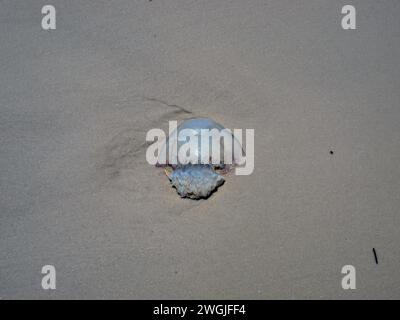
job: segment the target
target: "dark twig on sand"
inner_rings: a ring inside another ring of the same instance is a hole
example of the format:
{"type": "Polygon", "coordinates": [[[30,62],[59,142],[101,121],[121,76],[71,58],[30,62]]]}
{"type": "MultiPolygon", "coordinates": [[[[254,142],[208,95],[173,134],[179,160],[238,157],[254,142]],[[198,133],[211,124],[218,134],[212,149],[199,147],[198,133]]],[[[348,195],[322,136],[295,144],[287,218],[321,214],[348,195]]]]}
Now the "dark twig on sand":
{"type": "Polygon", "coordinates": [[[378,264],[378,260],[375,248],[373,248],[373,251],[376,264],[378,264]]]}

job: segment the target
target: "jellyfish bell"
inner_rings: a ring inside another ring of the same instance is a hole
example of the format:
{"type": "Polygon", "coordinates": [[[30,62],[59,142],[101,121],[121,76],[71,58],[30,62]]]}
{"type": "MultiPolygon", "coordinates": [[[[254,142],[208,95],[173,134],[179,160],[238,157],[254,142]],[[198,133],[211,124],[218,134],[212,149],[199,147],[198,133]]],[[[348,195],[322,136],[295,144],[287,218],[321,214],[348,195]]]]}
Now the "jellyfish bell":
{"type": "Polygon", "coordinates": [[[158,164],[160,165],[164,164],[174,167],[178,165],[195,164],[210,164],[215,168],[231,166],[243,163],[243,150],[241,144],[231,131],[220,124],[208,118],[195,118],[184,121],[172,131],[170,127],[170,133],[160,153],[158,164]]]}
{"type": "Polygon", "coordinates": [[[241,144],[228,128],[227,129],[220,124],[208,118],[195,118],[184,121],[174,129],[170,130],[170,134],[166,140],[164,146],[161,151],[159,157],[158,165],[164,165],[166,174],[181,197],[187,197],[193,199],[207,198],[225,181],[221,175],[226,173],[234,166],[243,162],[243,150],[241,144]]]}

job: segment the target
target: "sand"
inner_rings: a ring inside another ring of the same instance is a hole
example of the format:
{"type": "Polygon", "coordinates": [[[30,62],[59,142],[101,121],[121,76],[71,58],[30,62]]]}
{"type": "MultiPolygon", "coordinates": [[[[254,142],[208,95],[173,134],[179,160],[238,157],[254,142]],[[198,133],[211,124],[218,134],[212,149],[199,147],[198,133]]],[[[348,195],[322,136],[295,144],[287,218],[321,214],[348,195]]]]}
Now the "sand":
{"type": "Polygon", "coordinates": [[[41,30],[41,1],[0,1],[0,299],[311,299],[365,299],[400,298],[400,195],[400,18],[399,1],[352,0],[357,10],[357,30],[343,30],[340,26],[342,1],[189,0],[51,1],[57,11],[57,30],[41,30]],[[255,170],[251,176],[229,176],[223,186],[209,200],[195,201],[180,199],[162,171],[148,164],[145,159],[147,131],[153,128],[168,128],[168,121],[202,116],[211,118],[230,128],[255,128],[255,170]],[[349,263],[357,269],[357,290],[343,290],[341,268],[349,263]],[[57,290],[43,290],[41,268],[46,264],[54,265],[57,273],[57,290]],[[377,251],[379,265],[374,261],[373,248],[377,251]]]}

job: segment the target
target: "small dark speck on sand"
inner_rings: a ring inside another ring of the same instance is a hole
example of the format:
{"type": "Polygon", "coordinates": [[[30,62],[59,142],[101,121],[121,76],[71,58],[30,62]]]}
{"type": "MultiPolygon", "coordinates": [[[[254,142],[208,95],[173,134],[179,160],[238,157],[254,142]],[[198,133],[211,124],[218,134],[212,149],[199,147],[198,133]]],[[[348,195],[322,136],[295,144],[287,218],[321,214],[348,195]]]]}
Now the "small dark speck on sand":
{"type": "Polygon", "coordinates": [[[329,153],[332,155],[334,154],[334,153],[331,149],[329,153]]]}
{"type": "Polygon", "coordinates": [[[376,264],[378,264],[378,260],[375,248],[373,248],[373,251],[376,264]]]}

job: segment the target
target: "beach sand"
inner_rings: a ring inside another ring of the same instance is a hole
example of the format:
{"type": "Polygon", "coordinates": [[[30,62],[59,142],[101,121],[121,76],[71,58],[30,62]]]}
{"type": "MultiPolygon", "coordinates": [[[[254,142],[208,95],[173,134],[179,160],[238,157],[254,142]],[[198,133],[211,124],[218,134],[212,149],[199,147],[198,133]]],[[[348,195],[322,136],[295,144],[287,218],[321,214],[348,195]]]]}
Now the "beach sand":
{"type": "Polygon", "coordinates": [[[315,299],[361,299],[400,298],[400,62],[400,2],[394,1],[352,0],[357,10],[357,30],[342,30],[342,1],[189,0],[51,1],[57,11],[57,30],[41,30],[43,1],[0,1],[0,298],[5,299],[315,299]],[[167,129],[169,120],[181,120],[192,117],[209,117],[229,128],[255,128],[255,169],[251,176],[228,175],[224,185],[207,200],[195,201],[180,198],[162,171],[146,162],[146,132],[153,128],[167,129]],[[42,290],[43,265],[54,265],[57,273],[57,290],[42,290]],[[357,290],[342,290],[343,265],[353,265],[357,271],[357,290]],[[374,261],[373,248],[377,251],[379,265],[374,261]]]}

